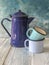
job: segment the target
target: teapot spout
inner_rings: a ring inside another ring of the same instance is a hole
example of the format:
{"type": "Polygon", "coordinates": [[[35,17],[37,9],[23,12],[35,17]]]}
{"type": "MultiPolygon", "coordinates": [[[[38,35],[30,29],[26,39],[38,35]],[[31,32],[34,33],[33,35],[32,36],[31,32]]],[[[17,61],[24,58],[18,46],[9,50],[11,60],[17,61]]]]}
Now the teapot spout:
{"type": "Polygon", "coordinates": [[[33,17],[29,17],[28,20],[28,24],[35,18],[33,17]]]}

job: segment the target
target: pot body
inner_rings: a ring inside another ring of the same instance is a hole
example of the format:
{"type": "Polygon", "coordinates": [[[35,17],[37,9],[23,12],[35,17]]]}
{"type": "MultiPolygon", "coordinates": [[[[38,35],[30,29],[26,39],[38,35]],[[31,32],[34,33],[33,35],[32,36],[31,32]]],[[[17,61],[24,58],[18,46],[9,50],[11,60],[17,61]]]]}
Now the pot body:
{"type": "Polygon", "coordinates": [[[20,47],[24,47],[24,41],[27,37],[26,36],[26,32],[28,27],[27,22],[28,19],[24,17],[21,17],[17,18],[19,17],[15,18],[16,17],[12,18],[12,22],[11,33],[11,45],[13,46],[20,47]]]}

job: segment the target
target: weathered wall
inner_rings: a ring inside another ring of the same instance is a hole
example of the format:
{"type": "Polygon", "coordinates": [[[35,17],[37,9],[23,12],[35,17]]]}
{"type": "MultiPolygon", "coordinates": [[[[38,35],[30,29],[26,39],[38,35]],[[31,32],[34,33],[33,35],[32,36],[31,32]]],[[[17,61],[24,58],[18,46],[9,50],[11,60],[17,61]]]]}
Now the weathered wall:
{"type": "MultiPolygon", "coordinates": [[[[6,17],[10,18],[9,17],[9,15],[14,13],[15,12],[16,12],[20,9],[24,12],[28,14],[30,16],[32,16],[36,18],[34,19],[36,20],[32,21],[32,24],[31,22],[29,26],[32,27],[33,25],[37,25],[41,27],[47,31],[48,35],[47,35],[49,38],[49,0],[0,0],[0,23],[2,19],[6,17]]],[[[8,36],[5,31],[1,26],[0,24],[0,37],[4,37],[8,36]]],[[[11,28],[11,24],[9,23],[8,25],[7,22],[4,23],[10,32],[11,28]],[[9,28],[8,26],[9,24],[9,28]]]]}

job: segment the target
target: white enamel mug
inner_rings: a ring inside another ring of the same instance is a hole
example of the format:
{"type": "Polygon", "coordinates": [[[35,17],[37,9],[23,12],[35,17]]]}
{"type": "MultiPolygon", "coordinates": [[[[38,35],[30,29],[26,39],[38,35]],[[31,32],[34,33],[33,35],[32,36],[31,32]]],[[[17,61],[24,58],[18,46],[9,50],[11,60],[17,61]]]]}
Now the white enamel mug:
{"type": "Polygon", "coordinates": [[[28,49],[29,52],[35,53],[39,53],[43,51],[43,46],[44,42],[43,44],[44,37],[43,39],[35,41],[34,40],[32,41],[28,39],[25,40],[24,43],[25,48],[28,49]],[[29,42],[29,46],[27,46],[27,42],[29,42]]]}

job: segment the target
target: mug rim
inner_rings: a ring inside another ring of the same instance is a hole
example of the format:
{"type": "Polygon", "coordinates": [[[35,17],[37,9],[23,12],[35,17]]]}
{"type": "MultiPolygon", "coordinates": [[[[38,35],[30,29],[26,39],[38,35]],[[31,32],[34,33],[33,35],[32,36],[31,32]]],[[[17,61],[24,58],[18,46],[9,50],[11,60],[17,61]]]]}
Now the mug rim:
{"type": "Polygon", "coordinates": [[[31,41],[42,41],[46,39],[44,37],[43,39],[35,40],[28,39],[31,41]]]}
{"type": "Polygon", "coordinates": [[[46,31],[42,29],[41,29],[42,28],[38,26],[34,26],[33,29],[37,32],[41,34],[46,36],[47,35],[46,31]],[[46,34],[43,34],[36,30],[35,27],[39,28],[44,31],[46,34]]]}

